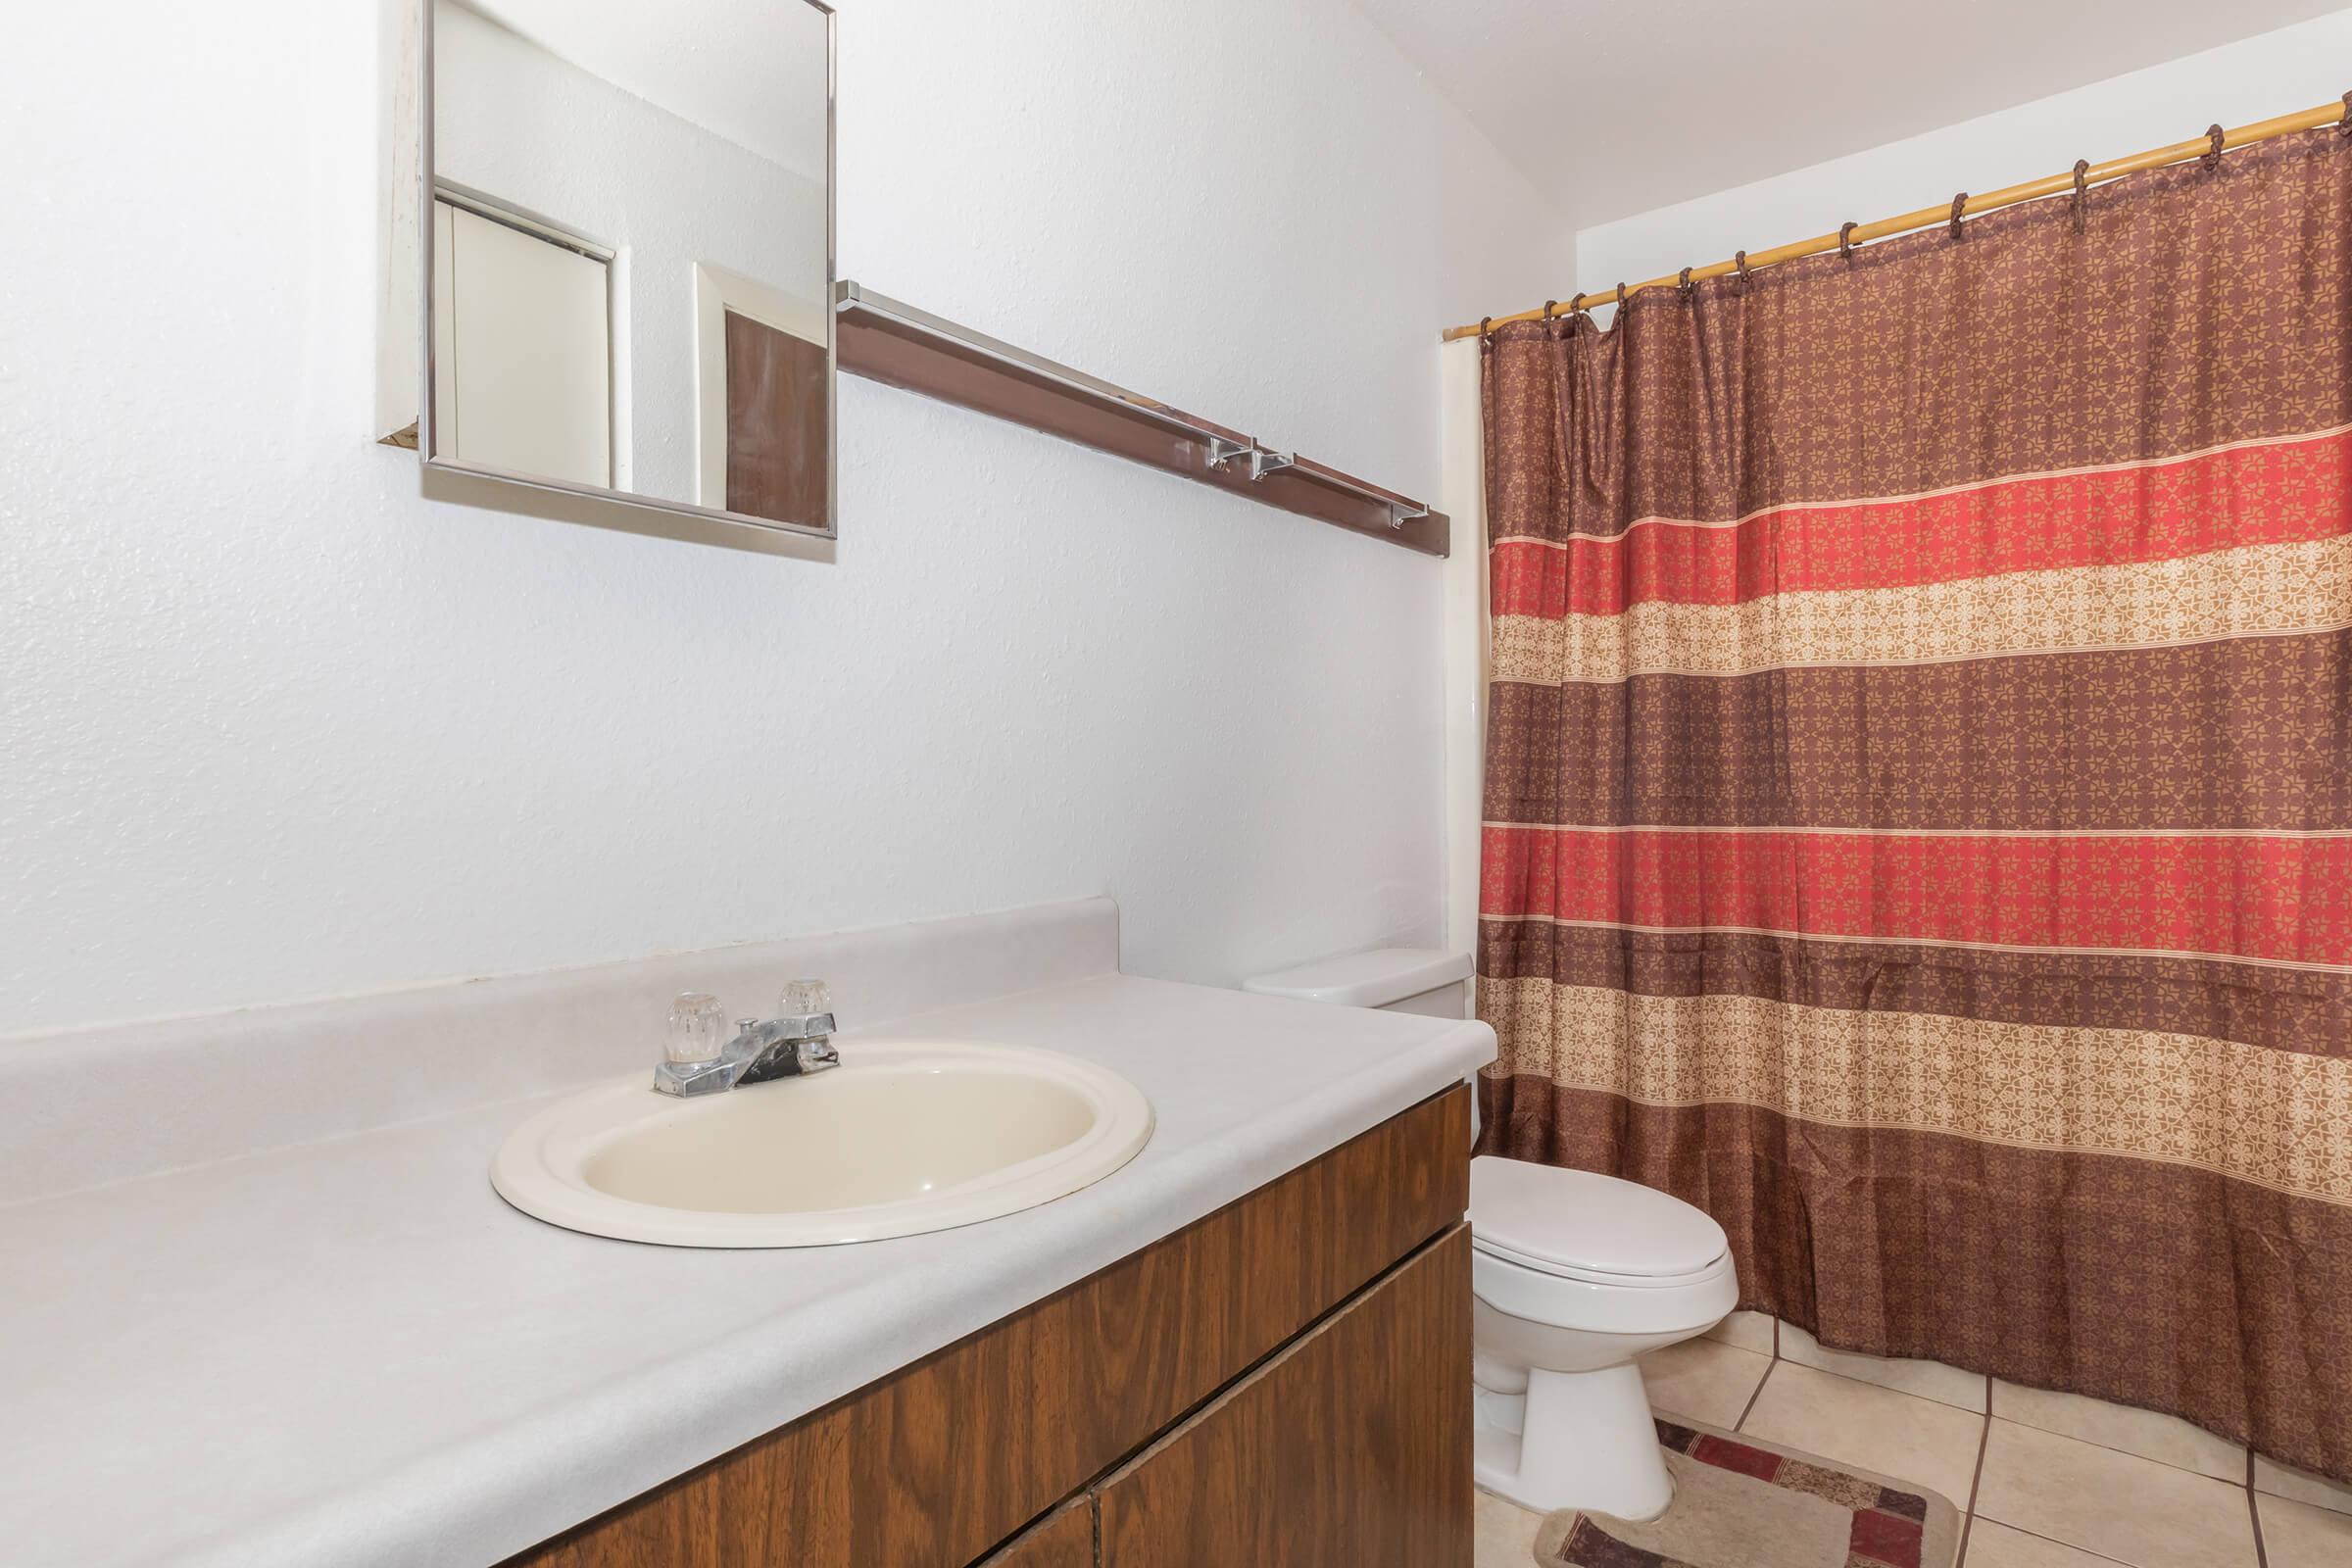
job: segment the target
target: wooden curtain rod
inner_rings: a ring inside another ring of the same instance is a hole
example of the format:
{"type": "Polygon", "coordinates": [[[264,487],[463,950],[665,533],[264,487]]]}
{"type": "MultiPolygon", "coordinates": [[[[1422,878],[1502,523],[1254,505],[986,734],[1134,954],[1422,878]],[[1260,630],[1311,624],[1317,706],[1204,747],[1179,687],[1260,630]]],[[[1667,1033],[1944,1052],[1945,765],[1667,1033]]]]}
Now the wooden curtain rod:
{"type": "MultiPolygon", "coordinates": [[[[2071,171],[2039,179],[1942,204],[1743,256],[1748,270],[1833,251],[2034,200],[2073,193],[2079,175],[2071,171]]],[[[2345,100],[2224,131],[2218,149],[2210,134],[2086,168],[2080,176],[2084,186],[2346,121],[2352,93],[2345,100]]],[[[1741,263],[1734,259],[1591,294],[1578,294],[1555,314],[1569,314],[1579,304],[1611,304],[1640,291],[1721,277],[1740,270],[1741,263]]],[[[1544,319],[1551,307],[1524,311],[1447,329],[1442,336],[1446,342],[1476,336],[1496,325],[1544,319]]]]}

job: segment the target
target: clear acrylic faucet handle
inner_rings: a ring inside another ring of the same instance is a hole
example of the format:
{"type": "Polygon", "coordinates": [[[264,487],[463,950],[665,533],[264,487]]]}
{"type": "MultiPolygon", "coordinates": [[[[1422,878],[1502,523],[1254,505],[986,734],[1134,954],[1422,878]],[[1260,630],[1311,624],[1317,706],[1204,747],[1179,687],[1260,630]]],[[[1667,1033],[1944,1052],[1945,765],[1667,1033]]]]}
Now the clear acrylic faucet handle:
{"type": "Polygon", "coordinates": [[[669,1061],[682,1064],[705,1062],[720,1056],[733,1032],[716,998],[709,994],[690,992],[676,996],[669,1013],[665,1054],[669,1061]]]}
{"type": "Polygon", "coordinates": [[[790,982],[784,989],[778,1008],[780,1015],[791,1017],[807,1016],[830,1012],[831,1006],[828,987],[822,979],[801,979],[790,982]]]}

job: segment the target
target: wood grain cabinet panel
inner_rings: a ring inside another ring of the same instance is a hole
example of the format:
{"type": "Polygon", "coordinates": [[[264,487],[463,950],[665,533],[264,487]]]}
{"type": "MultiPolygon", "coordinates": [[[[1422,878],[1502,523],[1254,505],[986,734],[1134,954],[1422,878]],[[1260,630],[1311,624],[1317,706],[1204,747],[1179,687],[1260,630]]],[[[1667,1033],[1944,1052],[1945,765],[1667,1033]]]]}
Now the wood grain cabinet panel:
{"type": "MultiPolygon", "coordinates": [[[[963,1568],[1090,1483],[1467,1211],[1468,1093],[1458,1087],[1413,1107],[1164,1240],[912,1365],[511,1560],[517,1568],[963,1568]]],[[[1467,1397],[1467,1362],[1448,1371],[1467,1397]]],[[[1467,1475],[1466,1427],[1457,1459],[1467,1475]]]]}
{"type": "Polygon", "coordinates": [[[977,1568],[1095,1568],[1096,1556],[1092,1498],[1080,1498],[1057,1511],[990,1556],[977,1568]]]}
{"type": "Polygon", "coordinates": [[[1206,1568],[1210,1565],[1278,1564],[1283,1568],[1470,1568],[1472,1549],[1471,1326],[1468,1231],[1458,1227],[1152,1447],[1101,1487],[1098,1497],[1101,1568],[1206,1568]]]}

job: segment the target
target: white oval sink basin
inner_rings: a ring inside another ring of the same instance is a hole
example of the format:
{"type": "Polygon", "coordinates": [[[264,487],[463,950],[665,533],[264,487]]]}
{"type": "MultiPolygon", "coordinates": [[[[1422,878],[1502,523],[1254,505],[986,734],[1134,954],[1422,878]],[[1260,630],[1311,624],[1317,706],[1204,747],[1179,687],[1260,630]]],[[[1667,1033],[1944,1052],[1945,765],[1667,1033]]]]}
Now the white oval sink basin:
{"type": "Polygon", "coordinates": [[[1058,1054],[1008,1047],[842,1041],[840,1068],[682,1101],[652,1090],[650,1070],[583,1092],[533,1116],[510,1136],[493,1161],[492,1184],[515,1208],[560,1226],[612,1238],[678,1246],[743,1248],[819,1246],[883,1239],[961,1226],[1048,1202],[1098,1181],[1131,1160],[1152,1136],[1153,1113],[1139,1090],[1106,1069],[1058,1054]]]}

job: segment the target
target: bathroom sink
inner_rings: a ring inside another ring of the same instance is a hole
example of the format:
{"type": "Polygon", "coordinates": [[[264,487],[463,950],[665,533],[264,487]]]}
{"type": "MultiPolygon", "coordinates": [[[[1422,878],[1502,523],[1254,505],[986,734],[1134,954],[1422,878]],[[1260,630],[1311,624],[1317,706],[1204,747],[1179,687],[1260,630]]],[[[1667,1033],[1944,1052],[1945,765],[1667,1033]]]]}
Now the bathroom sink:
{"type": "Polygon", "coordinates": [[[1084,1188],[1125,1165],[1149,1141],[1154,1121],[1149,1102],[1126,1079],[1079,1058],[1029,1049],[944,1043],[844,1041],[840,1068],[684,1100],[657,1094],[646,1071],[584,1091],[528,1119],[510,1136],[493,1161],[492,1184],[515,1208],[561,1227],[619,1239],[697,1248],[778,1248],[863,1242],[952,1228],[1032,1207],[1084,1188]]]}

